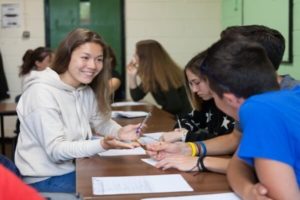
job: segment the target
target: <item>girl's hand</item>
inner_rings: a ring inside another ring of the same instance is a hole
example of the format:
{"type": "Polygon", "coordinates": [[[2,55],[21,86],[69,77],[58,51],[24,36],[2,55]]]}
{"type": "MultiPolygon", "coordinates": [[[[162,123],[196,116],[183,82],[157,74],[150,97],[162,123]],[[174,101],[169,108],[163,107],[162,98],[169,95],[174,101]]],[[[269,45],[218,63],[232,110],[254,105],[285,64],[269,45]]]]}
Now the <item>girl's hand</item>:
{"type": "Polygon", "coordinates": [[[127,66],[126,68],[127,70],[127,74],[129,77],[130,78],[136,78],[137,74],[138,68],[135,62],[133,61],[135,60],[131,60],[127,66]]]}
{"type": "Polygon", "coordinates": [[[101,144],[103,148],[107,150],[108,149],[131,149],[137,147],[138,147],[141,145],[136,142],[125,142],[118,140],[111,136],[109,136],[105,137],[105,138],[101,140],[101,144]]]}
{"type": "Polygon", "coordinates": [[[141,124],[134,124],[136,125],[129,124],[131,125],[127,125],[123,127],[119,130],[117,138],[120,140],[125,141],[135,141],[139,138],[139,134],[137,134],[137,130],[140,125],[141,124]]]}

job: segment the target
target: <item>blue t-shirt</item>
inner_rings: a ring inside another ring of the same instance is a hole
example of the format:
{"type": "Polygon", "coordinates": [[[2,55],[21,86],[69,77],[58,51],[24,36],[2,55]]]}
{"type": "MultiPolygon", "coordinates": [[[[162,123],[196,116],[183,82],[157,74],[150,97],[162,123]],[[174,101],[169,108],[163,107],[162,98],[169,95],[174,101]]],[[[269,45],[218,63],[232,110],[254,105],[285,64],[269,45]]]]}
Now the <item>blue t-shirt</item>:
{"type": "Polygon", "coordinates": [[[242,104],[240,108],[239,114],[241,126],[243,130],[243,135],[238,152],[238,156],[252,166],[255,158],[261,158],[279,161],[287,164],[292,167],[296,175],[298,186],[300,186],[300,88],[299,86],[292,90],[284,90],[275,92],[271,92],[251,97],[242,104]]]}
{"type": "MultiPolygon", "coordinates": [[[[280,85],[280,89],[283,90],[289,90],[295,88],[296,86],[300,86],[300,81],[295,79],[289,75],[288,74],[286,75],[281,75],[282,81],[281,79],[280,85]]],[[[243,131],[242,129],[239,121],[236,121],[235,124],[235,129],[239,131],[241,134],[243,131]]]]}

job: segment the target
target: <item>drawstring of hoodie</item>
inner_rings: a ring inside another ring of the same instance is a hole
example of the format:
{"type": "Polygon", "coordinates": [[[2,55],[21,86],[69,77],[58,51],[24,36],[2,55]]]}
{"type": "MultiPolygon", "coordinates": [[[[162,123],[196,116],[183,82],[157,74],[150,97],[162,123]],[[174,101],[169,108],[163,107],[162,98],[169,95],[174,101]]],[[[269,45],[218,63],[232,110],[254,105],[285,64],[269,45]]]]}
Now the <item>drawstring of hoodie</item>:
{"type": "Polygon", "coordinates": [[[75,97],[75,101],[77,116],[79,120],[77,120],[81,123],[79,124],[80,128],[80,132],[84,140],[90,139],[92,135],[91,131],[89,126],[88,117],[85,110],[84,109],[82,102],[83,102],[82,95],[82,90],[74,90],[73,93],[75,97]]]}

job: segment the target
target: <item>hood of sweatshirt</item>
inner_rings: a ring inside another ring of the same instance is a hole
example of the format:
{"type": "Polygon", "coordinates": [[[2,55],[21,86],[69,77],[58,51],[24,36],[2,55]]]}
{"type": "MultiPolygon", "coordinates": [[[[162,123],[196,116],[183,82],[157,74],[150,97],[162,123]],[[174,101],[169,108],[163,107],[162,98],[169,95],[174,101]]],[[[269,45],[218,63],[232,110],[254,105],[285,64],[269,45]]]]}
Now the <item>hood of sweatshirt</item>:
{"type": "Polygon", "coordinates": [[[58,89],[64,90],[67,91],[72,92],[76,90],[80,90],[86,87],[85,85],[75,88],[74,87],[67,84],[62,81],[59,76],[55,71],[48,67],[45,70],[41,71],[32,70],[28,75],[24,77],[23,88],[23,92],[27,90],[28,88],[34,84],[44,84],[49,85],[58,89]]]}

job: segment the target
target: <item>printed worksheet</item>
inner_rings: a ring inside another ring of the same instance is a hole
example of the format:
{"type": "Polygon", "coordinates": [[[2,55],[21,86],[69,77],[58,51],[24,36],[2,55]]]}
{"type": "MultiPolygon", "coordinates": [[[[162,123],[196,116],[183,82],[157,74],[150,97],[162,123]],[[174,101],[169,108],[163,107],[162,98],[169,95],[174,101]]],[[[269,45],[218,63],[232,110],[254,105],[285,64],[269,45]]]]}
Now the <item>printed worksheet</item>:
{"type": "Polygon", "coordinates": [[[187,191],[193,191],[192,188],[180,174],[171,174],[167,175],[156,175],[134,176],[129,176],[107,177],[92,177],[93,191],[93,195],[102,195],[125,194],[150,193],[174,192],[187,191]]]}

